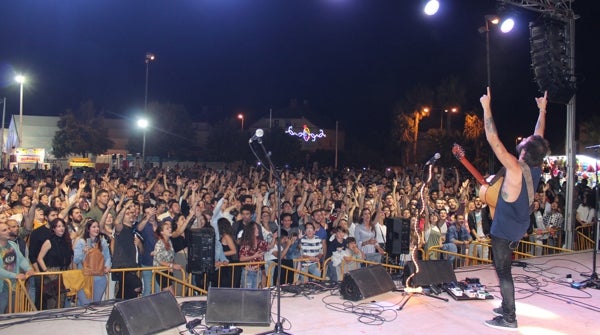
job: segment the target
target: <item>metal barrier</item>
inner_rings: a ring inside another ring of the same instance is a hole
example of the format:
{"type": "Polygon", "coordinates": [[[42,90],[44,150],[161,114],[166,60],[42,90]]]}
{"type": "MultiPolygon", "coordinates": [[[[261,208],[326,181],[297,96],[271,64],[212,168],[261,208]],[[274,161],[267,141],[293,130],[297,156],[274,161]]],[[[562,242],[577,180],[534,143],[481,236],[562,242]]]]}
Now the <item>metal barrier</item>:
{"type": "MultiPolygon", "coordinates": [[[[429,260],[429,254],[433,253],[437,255],[436,259],[447,259],[452,256],[455,258],[453,264],[454,268],[458,268],[464,266],[488,264],[492,263],[492,260],[488,258],[484,258],[473,256],[466,254],[452,252],[440,249],[440,246],[434,246],[429,248],[425,254],[424,260],[429,260]]],[[[475,242],[476,245],[480,245],[483,247],[487,247],[491,248],[490,244],[475,242]]]]}
{"type": "MultiPolygon", "coordinates": [[[[198,275],[183,272],[183,279],[178,278],[166,272],[167,267],[156,267],[112,269],[107,275],[107,284],[103,300],[107,300],[111,295],[112,273],[121,273],[120,278],[124,278],[127,272],[135,272],[141,281],[141,271],[152,271],[152,283],[169,280],[174,287],[174,291],[183,296],[206,295],[210,285],[221,287],[222,279],[227,279],[228,287],[235,287],[236,281],[236,273],[241,273],[241,268],[249,265],[266,266],[265,273],[266,282],[271,284],[277,262],[253,262],[231,263],[217,267],[215,273],[198,275]]],[[[47,299],[43,293],[46,286],[54,281],[52,285],[56,285],[56,308],[65,307],[65,301],[77,304],[77,290],[72,290],[64,286],[63,274],[67,271],[54,271],[50,272],[36,273],[28,281],[17,280],[15,285],[11,280],[5,279],[7,289],[15,295],[9,293],[7,313],[19,313],[47,309],[47,299]],[[36,296],[30,296],[28,286],[33,284],[37,284],[36,296]]],[[[316,276],[304,271],[301,264],[306,258],[293,259],[293,267],[282,264],[282,282],[290,282],[289,276],[293,276],[292,283],[309,280],[323,281],[327,279],[327,268],[332,259],[326,259],[322,264],[316,263],[321,272],[321,276],[316,276]]],[[[445,251],[436,246],[429,248],[426,253],[423,249],[418,249],[422,259],[428,260],[429,253],[436,253],[438,258],[454,256],[455,260],[454,264],[455,268],[469,265],[490,264],[493,260],[459,253],[445,251]]],[[[535,248],[543,248],[543,255],[548,254],[572,252],[572,250],[529,242],[523,240],[514,254],[515,259],[535,257],[535,248]]],[[[360,267],[374,265],[382,265],[391,275],[401,271],[405,268],[400,265],[399,257],[393,258],[386,254],[381,263],[372,262],[360,259],[354,259],[349,261],[343,260],[340,265],[342,276],[347,272],[346,268],[350,262],[360,264],[360,267]]],[[[579,243],[577,249],[582,250],[587,250],[594,247],[594,242],[587,235],[586,227],[578,227],[577,232],[579,243]]],[[[120,279],[120,295],[116,299],[123,299],[125,292],[125,281],[120,279]]],[[[491,249],[491,244],[475,242],[468,247],[473,248],[479,245],[491,249]]],[[[155,292],[153,283],[151,293],[155,292]]]]}
{"type": "Polygon", "coordinates": [[[575,250],[581,251],[586,250],[591,250],[595,248],[595,242],[592,238],[593,234],[593,225],[586,225],[584,226],[580,226],[576,228],[575,241],[575,250]]]}
{"type": "Polygon", "coordinates": [[[556,247],[544,244],[540,244],[523,240],[521,240],[517,248],[513,253],[515,259],[519,259],[536,257],[536,253],[540,253],[537,251],[541,251],[541,255],[548,255],[553,254],[568,253],[573,252],[573,250],[556,247]]]}

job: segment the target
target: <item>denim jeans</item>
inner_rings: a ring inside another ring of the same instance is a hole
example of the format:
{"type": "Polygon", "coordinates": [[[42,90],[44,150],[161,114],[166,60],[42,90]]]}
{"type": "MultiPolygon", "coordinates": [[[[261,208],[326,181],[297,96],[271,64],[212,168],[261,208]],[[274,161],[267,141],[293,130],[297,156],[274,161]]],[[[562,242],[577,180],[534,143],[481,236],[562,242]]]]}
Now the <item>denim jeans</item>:
{"type": "Polygon", "coordinates": [[[484,246],[480,244],[475,241],[474,241],[470,244],[469,251],[469,256],[477,257],[485,259],[489,259],[489,248],[488,246],[484,246]]]}
{"type": "Polygon", "coordinates": [[[77,292],[78,304],[80,306],[84,306],[88,305],[93,302],[97,302],[101,301],[105,291],[107,282],[107,276],[94,276],[93,283],[93,293],[91,299],[88,298],[82,289],[77,292]]]}
{"type": "MultiPolygon", "coordinates": [[[[322,275],[318,265],[318,263],[311,263],[309,264],[302,264],[301,270],[304,272],[308,272],[308,273],[313,275],[319,277],[322,275]]],[[[299,283],[304,281],[304,276],[302,275],[298,275],[298,279],[299,283]]],[[[309,278],[309,282],[310,281],[314,280],[311,278],[309,278]]]]}
{"type": "Polygon", "coordinates": [[[336,267],[336,266],[333,265],[333,262],[329,262],[327,265],[327,269],[326,276],[332,281],[338,281],[339,279],[338,273],[341,266],[341,265],[336,267]]]}
{"type": "MultiPolygon", "coordinates": [[[[0,285],[4,285],[5,286],[0,294],[0,314],[4,314],[8,306],[8,300],[10,292],[9,291],[7,285],[4,284],[4,282],[0,282],[0,285]]],[[[14,304],[14,291],[13,293],[13,306],[14,304]]],[[[12,309],[11,307],[11,312],[13,312],[12,309]]]]}
{"type": "Polygon", "coordinates": [[[502,306],[504,313],[504,319],[509,322],[516,321],[515,295],[514,290],[514,284],[512,274],[512,253],[517,247],[520,241],[511,241],[491,235],[492,245],[493,261],[499,281],[502,298],[502,306]]]}
{"type": "Polygon", "coordinates": [[[257,289],[261,280],[261,270],[259,269],[255,271],[244,268],[243,270],[242,268],[242,274],[240,287],[242,288],[257,289]]]}
{"type": "MultiPolygon", "coordinates": [[[[147,296],[151,294],[152,290],[151,285],[154,285],[154,291],[155,293],[160,292],[160,288],[156,282],[152,280],[152,271],[148,270],[149,271],[142,271],[141,270],[143,287],[142,296],[147,296]]],[[[153,266],[142,265],[142,267],[151,267],[153,266]]]]}
{"type": "MultiPolygon", "coordinates": [[[[454,253],[457,253],[457,248],[456,244],[452,243],[443,243],[440,249],[446,251],[454,253]]],[[[454,264],[454,261],[456,256],[454,255],[443,255],[444,258],[447,258],[448,261],[454,264]]]]}

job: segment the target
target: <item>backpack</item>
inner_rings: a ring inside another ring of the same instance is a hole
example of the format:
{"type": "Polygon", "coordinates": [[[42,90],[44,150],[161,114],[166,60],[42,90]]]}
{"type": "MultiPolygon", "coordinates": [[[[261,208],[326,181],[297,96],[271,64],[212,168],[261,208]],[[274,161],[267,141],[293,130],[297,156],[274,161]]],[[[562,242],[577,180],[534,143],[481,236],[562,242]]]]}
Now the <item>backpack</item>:
{"type": "Polygon", "coordinates": [[[104,257],[102,253],[101,249],[99,249],[97,244],[95,244],[94,247],[90,248],[87,253],[84,259],[83,264],[83,274],[87,276],[101,276],[105,274],[104,261],[104,257]]]}

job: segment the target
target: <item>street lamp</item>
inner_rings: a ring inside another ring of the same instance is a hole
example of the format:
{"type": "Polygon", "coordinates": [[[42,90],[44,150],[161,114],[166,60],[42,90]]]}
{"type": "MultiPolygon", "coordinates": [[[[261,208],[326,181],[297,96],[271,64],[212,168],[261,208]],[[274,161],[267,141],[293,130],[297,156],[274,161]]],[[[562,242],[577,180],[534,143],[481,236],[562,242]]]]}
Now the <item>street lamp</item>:
{"type": "Polygon", "coordinates": [[[449,109],[445,109],[444,111],[447,117],[447,132],[450,133],[451,129],[451,115],[457,113],[459,108],[453,107],[449,109]]]}
{"type": "Polygon", "coordinates": [[[429,110],[428,108],[424,108],[420,111],[418,111],[418,110],[414,112],[415,122],[414,130],[413,149],[413,158],[416,163],[417,159],[417,155],[416,157],[417,149],[417,144],[419,129],[419,123],[422,118],[428,116],[429,114],[429,110]]]}
{"type": "MultiPolygon", "coordinates": [[[[487,81],[487,86],[491,88],[491,76],[490,53],[490,23],[494,25],[498,25],[501,20],[499,16],[495,15],[484,15],[485,22],[485,26],[481,27],[478,29],[480,33],[485,33],[486,39],[486,59],[487,81]]],[[[503,33],[507,33],[511,31],[514,26],[514,21],[512,18],[508,18],[502,21],[501,26],[501,30],[503,33]]]]}
{"type": "Polygon", "coordinates": [[[143,137],[142,156],[142,167],[146,166],[145,165],[145,157],[146,137],[146,130],[148,127],[149,123],[147,119],[139,119],[137,122],[138,127],[139,127],[142,129],[143,133],[143,137]]]}
{"type": "Polygon", "coordinates": [[[155,56],[152,52],[147,52],[146,54],[145,61],[146,65],[145,90],[144,111],[147,112],[148,91],[149,73],[149,63],[155,60],[155,56]]]}
{"type": "MultiPolygon", "coordinates": [[[[440,109],[440,130],[443,130],[443,120],[445,114],[447,118],[447,129],[449,132],[450,128],[450,115],[451,113],[455,113],[459,112],[457,107],[453,107],[449,109],[443,109],[443,113],[442,111],[441,113],[442,109],[440,109]]],[[[423,110],[424,113],[428,113],[432,110],[426,106],[423,110]]]]}
{"type": "Polygon", "coordinates": [[[240,113],[240,114],[237,115],[237,118],[241,120],[241,129],[243,132],[244,128],[244,115],[240,113]]]}
{"type": "Polygon", "coordinates": [[[15,77],[15,81],[20,84],[20,112],[18,136],[19,142],[19,144],[20,148],[22,145],[23,133],[23,85],[26,80],[26,76],[20,74],[15,77]]]}

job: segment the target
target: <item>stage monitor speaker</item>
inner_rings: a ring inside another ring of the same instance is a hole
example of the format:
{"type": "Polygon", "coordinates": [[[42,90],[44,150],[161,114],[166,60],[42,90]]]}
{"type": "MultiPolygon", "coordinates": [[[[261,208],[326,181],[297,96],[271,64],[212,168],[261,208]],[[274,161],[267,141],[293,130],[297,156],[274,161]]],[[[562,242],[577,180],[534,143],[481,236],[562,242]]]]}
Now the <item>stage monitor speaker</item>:
{"type": "Polygon", "coordinates": [[[357,301],[394,290],[396,287],[390,275],[383,266],[379,265],[361,268],[346,273],[342,282],[340,290],[343,298],[347,300],[357,301]]]}
{"type": "Polygon", "coordinates": [[[155,294],[144,297],[119,302],[115,304],[106,324],[107,335],[123,335],[154,334],[169,329],[175,328],[187,322],[178,305],[176,300],[170,292],[165,291],[160,293],[155,294]]]}
{"type": "MultiPolygon", "coordinates": [[[[433,285],[456,282],[457,280],[451,262],[446,260],[431,260],[427,261],[418,261],[419,268],[419,272],[413,276],[408,286],[415,287],[433,285]]],[[[404,267],[403,285],[406,285],[406,280],[410,275],[416,271],[415,265],[413,261],[408,261],[404,267]]]]}
{"type": "Polygon", "coordinates": [[[387,253],[396,255],[405,254],[409,254],[410,234],[410,219],[396,218],[387,218],[383,221],[386,227],[386,243],[385,247],[387,253]]]}
{"type": "Polygon", "coordinates": [[[271,291],[267,289],[247,289],[210,287],[208,291],[206,319],[206,324],[221,325],[240,325],[269,326],[271,319],[271,291]]]}
{"type": "Polygon", "coordinates": [[[215,233],[211,226],[198,229],[192,229],[185,235],[188,236],[188,257],[187,272],[195,274],[201,274],[213,272],[215,268],[214,266],[215,262],[215,233]]]}

